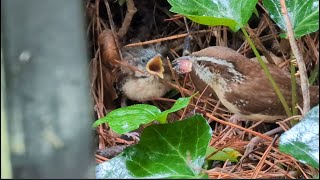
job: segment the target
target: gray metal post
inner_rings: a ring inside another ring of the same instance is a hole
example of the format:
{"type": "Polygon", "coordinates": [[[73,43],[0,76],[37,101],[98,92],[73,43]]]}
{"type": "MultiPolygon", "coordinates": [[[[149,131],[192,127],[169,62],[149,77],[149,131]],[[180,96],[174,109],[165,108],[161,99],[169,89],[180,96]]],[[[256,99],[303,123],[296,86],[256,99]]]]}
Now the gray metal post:
{"type": "Polygon", "coordinates": [[[88,72],[89,63],[86,44],[86,30],[84,18],[85,14],[83,1],[77,0],[1,0],[2,40],[3,56],[5,65],[7,124],[8,124],[13,178],[94,178],[94,162],[93,131],[91,127],[93,122],[92,103],[90,96],[88,72]]]}

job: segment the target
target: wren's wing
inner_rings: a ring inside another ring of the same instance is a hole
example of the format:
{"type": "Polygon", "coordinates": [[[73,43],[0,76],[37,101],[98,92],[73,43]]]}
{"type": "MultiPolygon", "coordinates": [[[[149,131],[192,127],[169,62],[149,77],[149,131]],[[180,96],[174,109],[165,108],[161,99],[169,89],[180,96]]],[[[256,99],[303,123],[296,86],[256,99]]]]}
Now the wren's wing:
{"type": "MultiPolygon", "coordinates": [[[[246,115],[253,114],[261,114],[275,116],[285,116],[286,114],[284,109],[269,80],[266,76],[263,70],[258,63],[250,61],[249,62],[241,63],[235,62],[235,65],[238,70],[246,76],[245,85],[240,84],[232,84],[230,85],[233,90],[233,93],[226,93],[226,98],[238,102],[234,102],[242,105],[241,109],[241,113],[246,115]],[[249,102],[247,103],[240,103],[242,102],[249,102]]],[[[278,67],[274,65],[267,64],[269,70],[273,78],[276,82],[280,89],[287,103],[291,107],[292,98],[291,87],[291,82],[289,73],[282,70],[278,67]]],[[[297,85],[299,102],[301,102],[301,89],[299,85],[297,85]]]]}

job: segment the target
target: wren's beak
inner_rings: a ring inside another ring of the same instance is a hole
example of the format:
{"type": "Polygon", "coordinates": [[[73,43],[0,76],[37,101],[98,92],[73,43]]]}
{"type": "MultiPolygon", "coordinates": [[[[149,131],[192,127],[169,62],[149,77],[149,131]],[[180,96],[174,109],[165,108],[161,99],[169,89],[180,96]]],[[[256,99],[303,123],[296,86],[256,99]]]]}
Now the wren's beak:
{"type": "Polygon", "coordinates": [[[192,71],[192,64],[191,57],[189,56],[181,56],[183,57],[176,58],[172,63],[173,69],[179,74],[184,74],[192,71]]]}
{"type": "Polygon", "coordinates": [[[146,69],[150,74],[155,75],[161,78],[162,79],[164,78],[164,74],[163,76],[164,70],[163,63],[160,55],[158,55],[156,56],[150,60],[149,61],[146,66],[146,69]]]}

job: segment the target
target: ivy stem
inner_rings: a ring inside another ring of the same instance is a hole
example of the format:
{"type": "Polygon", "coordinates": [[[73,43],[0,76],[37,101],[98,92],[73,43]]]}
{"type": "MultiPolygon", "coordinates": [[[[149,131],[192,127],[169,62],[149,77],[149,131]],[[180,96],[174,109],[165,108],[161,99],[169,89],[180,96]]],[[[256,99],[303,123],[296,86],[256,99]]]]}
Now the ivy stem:
{"type": "Polygon", "coordinates": [[[316,81],[319,76],[319,63],[317,63],[316,65],[315,63],[315,67],[310,74],[309,83],[311,85],[313,85],[315,81],[316,81]]]}
{"type": "Polygon", "coordinates": [[[285,110],[288,117],[291,117],[292,115],[292,114],[289,107],[282,94],[274,79],[272,77],[269,70],[268,69],[266,65],[263,61],[261,57],[251,39],[246,30],[242,27],[241,29],[247,40],[249,44],[257,58],[266,75],[270,81],[277,95],[285,110]]]}

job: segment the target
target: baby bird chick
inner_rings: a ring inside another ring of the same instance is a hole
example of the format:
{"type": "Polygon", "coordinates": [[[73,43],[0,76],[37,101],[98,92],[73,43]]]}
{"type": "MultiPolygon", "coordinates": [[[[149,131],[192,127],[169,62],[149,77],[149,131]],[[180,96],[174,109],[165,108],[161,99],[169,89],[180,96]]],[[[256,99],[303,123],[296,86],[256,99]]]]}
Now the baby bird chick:
{"type": "Polygon", "coordinates": [[[171,80],[170,72],[166,64],[162,60],[168,49],[164,46],[156,45],[150,45],[146,47],[138,46],[140,47],[125,47],[121,49],[124,62],[129,66],[122,66],[121,69],[123,76],[120,81],[120,85],[122,93],[129,99],[141,102],[148,101],[156,97],[161,97],[167,93],[171,88],[163,82],[171,80]]]}

